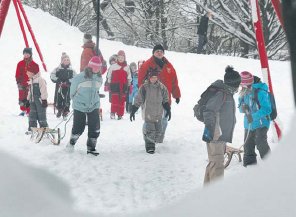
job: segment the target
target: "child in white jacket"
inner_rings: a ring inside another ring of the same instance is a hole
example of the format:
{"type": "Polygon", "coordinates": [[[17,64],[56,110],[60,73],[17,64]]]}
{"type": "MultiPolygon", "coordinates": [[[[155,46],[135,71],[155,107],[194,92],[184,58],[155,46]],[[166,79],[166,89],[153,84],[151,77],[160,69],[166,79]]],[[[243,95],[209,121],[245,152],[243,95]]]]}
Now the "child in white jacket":
{"type": "Polygon", "coordinates": [[[47,102],[48,94],[46,81],[42,78],[40,73],[35,73],[28,71],[27,70],[27,74],[29,78],[29,89],[27,99],[26,106],[30,106],[29,121],[29,132],[31,129],[31,127],[37,127],[37,120],[39,124],[39,127],[48,127],[48,125],[46,115],[46,109],[48,105],[47,102]]]}

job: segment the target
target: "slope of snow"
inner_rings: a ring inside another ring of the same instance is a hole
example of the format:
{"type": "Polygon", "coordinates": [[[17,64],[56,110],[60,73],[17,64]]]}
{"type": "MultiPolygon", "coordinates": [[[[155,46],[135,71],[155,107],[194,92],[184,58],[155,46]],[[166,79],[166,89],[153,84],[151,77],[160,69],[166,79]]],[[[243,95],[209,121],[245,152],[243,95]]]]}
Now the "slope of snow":
{"type": "MultiPolygon", "coordinates": [[[[204,170],[207,163],[207,156],[205,145],[201,140],[203,125],[194,119],[192,109],[203,90],[212,82],[218,79],[223,79],[224,69],[227,65],[233,65],[236,70],[240,71],[247,70],[261,77],[259,61],[246,59],[211,55],[207,56],[166,51],[165,56],[172,62],[176,69],[182,94],[180,105],[172,104],[172,119],[169,123],[164,144],[157,145],[156,155],[149,155],[145,153],[141,131],[143,122],[140,113],[136,116],[136,121],[131,123],[127,114],[122,121],[114,121],[109,119],[110,105],[107,98],[101,100],[104,120],[101,124],[101,133],[98,143],[99,157],[86,156],[86,133],[78,140],[75,153],[71,154],[65,152],[64,147],[70,136],[72,121],[67,125],[66,135],[59,146],[53,146],[45,140],[38,144],[32,143],[24,133],[27,128],[27,118],[19,117],[18,96],[14,75],[17,62],[21,60],[24,43],[13,7],[11,7],[0,39],[0,79],[2,83],[0,87],[1,96],[0,111],[0,151],[4,151],[29,164],[37,166],[59,177],[70,187],[75,209],[88,212],[110,214],[126,213],[127,215],[161,207],[186,197],[184,201],[174,207],[178,208],[190,206],[187,210],[193,213],[193,206],[203,210],[210,205],[211,199],[226,185],[235,201],[237,194],[246,194],[245,200],[253,200],[250,189],[245,189],[248,183],[254,179],[254,173],[266,173],[266,180],[273,179],[271,162],[262,163],[260,160],[258,168],[245,170],[235,158],[225,172],[225,182],[218,183],[214,188],[202,189],[204,170]],[[235,179],[240,190],[230,191],[234,188],[231,179],[235,179]]],[[[83,33],[76,29],[40,10],[25,7],[29,19],[43,54],[49,72],[58,66],[62,52],[66,51],[70,56],[74,68],[78,71],[80,58],[83,33]]],[[[289,62],[270,61],[270,66],[277,105],[285,136],[290,128],[291,118],[294,111],[292,99],[292,88],[289,62]]],[[[125,45],[119,42],[100,40],[100,46],[105,59],[120,50],[125,50],[128,62],[148,59],[151,55],[151,49],[139,48],[125,45]]],[[[232,146],[239,147],[243,142],[243,116],[237,112],[237,123],[232,146]]],[[[274,159],[282,149],[281,145],[272,142],[272,129],[269,133],[270,144],[273,151],[270,159],[274,159]]],[[[41,72],[48,84],[49,101],[53,102],[54,85],[49,78],[49,73],[41,72]]],[[[48,121],[50,126],[54,127],[62,121],[55,118],[52,108],[48,108],[48,121]]],[[[283,167],[283,173],[287,173],[293,178],[292,168],[283,167]]],[[[41,65],[35,48],[33,54],[34,59],[41,65]]],[[[64,122],[60,126],[64,133],[64,122]]],[[[166,208],[160,212],[165,216],[166,208]]],[[[292,199],[291,195],[285,194],[288,199],[292,199]]],[[[8,197],[15,198],[12,192],[8,197]]],[[[220,209],[227,205],[221,203],[220,209]]],[[[0,178],[6,177],[2,172],[0,178]]],[[[24,178],[21,173],[18,178],[24,178]]],[[[268,207],[274,207],[272,202],[268,207]]]]}

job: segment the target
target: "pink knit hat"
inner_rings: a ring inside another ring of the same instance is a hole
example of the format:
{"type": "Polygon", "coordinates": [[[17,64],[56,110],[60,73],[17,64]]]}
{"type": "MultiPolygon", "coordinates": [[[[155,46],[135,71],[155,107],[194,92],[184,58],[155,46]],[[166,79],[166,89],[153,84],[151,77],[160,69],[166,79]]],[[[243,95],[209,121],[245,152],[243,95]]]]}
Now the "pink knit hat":
{"type": "Polygon", "coordinates": [[[99,56],[95,56],[91,58],[88,64],[88,67],[92,68],[93,71],[97,71],[102,65],[102,62],[100,57],[99,56]]]}
{"type": "Polygon", "coordinates": [[[254,77],[250,72],[244,71],[240,73],[241,79],[241,86],[247,87],[248,86],[252,85],[254,81],[254,77]]]}
{"type": "Polygon", "coordinates": [[[119,56],[124,56],[125,59],[126,57],[125,52],[123,50],[119,50],[117,54],[119,56]]]}

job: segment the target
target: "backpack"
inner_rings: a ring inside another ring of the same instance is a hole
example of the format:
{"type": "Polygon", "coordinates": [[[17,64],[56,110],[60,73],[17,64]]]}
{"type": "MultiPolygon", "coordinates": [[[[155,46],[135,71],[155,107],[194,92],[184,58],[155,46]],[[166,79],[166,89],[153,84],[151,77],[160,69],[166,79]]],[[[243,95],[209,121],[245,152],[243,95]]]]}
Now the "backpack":
{"type": "Polygon", "coordinates": [[[203,112],[205,111],[206,105],[209,99],[215,95],[218,91],[222,91],[224,94],[223,101],[225,101],[226,94],[221,89],[211,85],[201,94],[200,98],[197,103],[193,108],[194,113],[194,117],[196,117],[198,121],[204,122],[203,112]]]}
{"type": "Polygon", "coordinates": [[[268,91],[258,88],[259,89],[255,89],[254,94],[254,99],[258,106],[259,106],[259,110],[261,106],[260,105],[258,98],[258,92],[261,90],[266,91],[268,94],[270,100],[271,106],[271,110],[272,110],[268,118],[270,117],[270,120],[272,120],[276,119],[277,115],[277,111],[276,104],[274,96],[274,94],[268,91]]]}

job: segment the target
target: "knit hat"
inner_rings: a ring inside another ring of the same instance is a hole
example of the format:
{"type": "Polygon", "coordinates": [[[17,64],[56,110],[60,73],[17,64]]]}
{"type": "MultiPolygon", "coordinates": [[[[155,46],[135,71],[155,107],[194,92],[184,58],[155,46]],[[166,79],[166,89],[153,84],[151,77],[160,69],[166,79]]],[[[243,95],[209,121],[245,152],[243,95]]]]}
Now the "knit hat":
{"type": "Polygon", "coordinates": [[[70,61],[69,55],[65,52],[63,52],[61,58],[61,63],[63,63],[64,59],[68,58],[70,61]]]}
{"type": "Polygon", "coordinates": [[[240,73],[241,79],[241,85],[246,87],[252,85],[254,82],[254,77],[250,72],[244,71],[240,73]]]}
{"type": "Polygon", "coordinates": [[[155,45],[153,49],[152,54],[154,54],[156,50],[162,50],[164,53],[164,49],[162,45],[160,44],[156,44],[158,45],[155,45]]]}
{"type": "Polygon", "coordinates": [[[153,76],[158,76],[159,74],[159,70],[156,68],[152,69],[154,68],[149,68],[148,71],[147,75],[149,79],[150,78],[153,76]]]}
{"type": "Polygon", "coordinates": [[[130,63],[130,68],[134,67],[135,68],[137,69],[137,64],[135,62],[131,62],[133,63],[130,63]]]}
{"type": "Polygon", "coordinates": [[[92,68],[93,71],[97,71],[102,65],[102,62],[100,57],[99,56],[95,56],[91,58],[88,64],[88,67],[92,68]]]}
{"type": "Polygon", "coordinates": [[[225,84],[231,87],[238,88],[241,82],[241,78],[239,73],[232,68],[234,67],[228,66],[227,66],[225,70],[224,79],[224,84],[225,84]]]}
{"type": "Polygon", "coordinates": [[[117,60],[117,56],[118,58],[117,54],[113,54],[109,59],[109,63],[111,66],[111,62],[114,61],[116,62],[117,60]]]}
{"type": "Polygon", "coordinates": [[[27,47],[29,48],[24,48],[23,50],[23,54],[28,53],[26,54],[30,54],[31,57],[32,55],[32,48],[27,47]]]}
{"type": "Polygon", "coordinates": [[[92,40],[92,35],[88,33],[85,33],[84,35],[84,39],[91,40],[92,40]]]}
{"type": "Polygon", "coordinates": [[[126,56],[124,51],[123,50],[119,50],[117,54],[119,56],[124,56],[124,59],[126,59],[126,56]]]}

